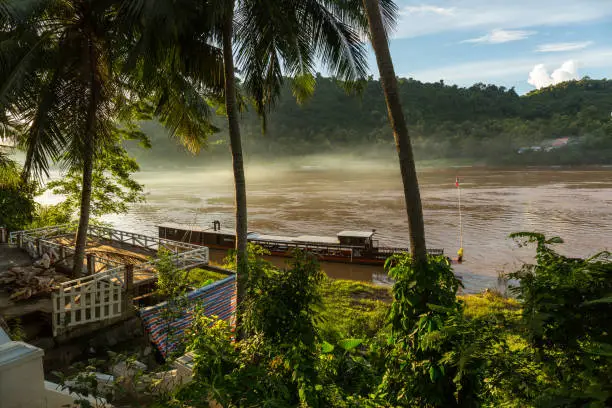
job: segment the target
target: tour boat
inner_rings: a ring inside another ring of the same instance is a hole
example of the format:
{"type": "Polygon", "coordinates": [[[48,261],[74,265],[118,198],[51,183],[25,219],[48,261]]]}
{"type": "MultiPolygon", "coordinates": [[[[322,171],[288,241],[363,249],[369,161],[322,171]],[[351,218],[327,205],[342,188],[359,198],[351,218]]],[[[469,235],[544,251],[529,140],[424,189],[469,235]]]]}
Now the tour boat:
{"type": "MultiPolygon", "coordinates": [[[[322,261],[371,265],[382,265],[391,255],[403,252],[409,252],[409,248],[387,247],[381,247],[374,237],[376,230],[366,231],[354,231],[348,230],[339,232],[335,237],[310,235],[303,235],[295,237],[264,234],[256,232],[248,232],[247,237],[248,241],[267,249],[273,256],[290,257],[294,249],[298,248],[315,254],[322,261]]],[[[235,247],[236,236],[234,230],[222,228],[219,221],[214,221],[212,227],[196,227],[189,225],[176,224],[170,223],[159,225],[159,237],[172,240],[200,245],[215,249],[229,250],[235,247]]],[[[428,249],[428,253],[432,255],[443,255],[443,249],[428,249]]]]}

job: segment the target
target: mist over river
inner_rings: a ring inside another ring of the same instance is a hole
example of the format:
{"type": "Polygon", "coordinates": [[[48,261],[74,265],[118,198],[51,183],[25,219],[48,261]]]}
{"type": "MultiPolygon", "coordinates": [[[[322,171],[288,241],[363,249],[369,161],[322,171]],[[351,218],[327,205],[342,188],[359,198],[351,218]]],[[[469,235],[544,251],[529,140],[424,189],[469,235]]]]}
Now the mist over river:
{"type": "MultiPolygon", "coordinates": [[[[612,249],[612,168],[572,169],[491,169],[479,167],[419,168],[419,175],[428,246],[432,248],[443,248],[448,255],[454,256],[459,246],[459,226],[458,201],[455,177],[460,176],[465,262],[455,268],[458,274],[467,276],[468,291],[476,291],[488,286],[495,286],[499,271],[515,271],[523,262],[532,260],[534,248],[518,248],[507,236],[514,231],[535,231],[564,238],[565,244],[557,246],[561,253],[573,256],[587,256],[604,249],[612,249]]],[[[342,230],[376,230],[380,245],[408,246],[408,234],[400,174],[395,162],[370,162],[344,158],[308,158],[289,163],[247,163],[247,183],[249,218],[249,230],[282,235],[333,235],[342,230]]],[[[223,226],[233,227],[233,181],[230,167],[208,167],[203,169],[191,168],[157,171],[142,171],[136,178],[146,186],[147,202],[133,207],[128,214],[104,218],[120,229],[157,235],[156,225],[167,221],[203,226],[210,225],[213,220],[220,220],[223,226]]],[[[369,280],[385,280],[380,271],[373,267],[351,268],[344,272],[327,272],[333,276],[369,280]]],[[[55,201],[48,194],[42,201],[55,201]]]]}

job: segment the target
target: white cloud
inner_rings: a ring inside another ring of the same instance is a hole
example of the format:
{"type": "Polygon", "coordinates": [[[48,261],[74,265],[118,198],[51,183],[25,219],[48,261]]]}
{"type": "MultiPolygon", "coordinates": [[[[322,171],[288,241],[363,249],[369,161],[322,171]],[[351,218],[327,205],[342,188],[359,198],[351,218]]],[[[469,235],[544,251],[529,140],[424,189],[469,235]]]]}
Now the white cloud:
{"type": "Polygon", "coordinates": [[[528,83],[534,86],[538,89],[544,87],[550,86],[552,83],[552,79],[549,74],[544,64],[537,64],[532,70],[529,74],[528,83]]]}
{"type": "Polygon", "coordinates": [[[551,76],[554,84],[571,80],[579,79],[578,70],[577,71],[578,66],[576,61],[572,60],[568,60],[561,65],[561,67],[554,70],[551,76]]]}
{"type": "Polygon", "coordinates": [[[483,36],[462,41],[462,43],[475,43],[496,44],[509,42],[521,40],[525,39],[532,35],[536,33],[535,31],[517,30],[513,30],[493,29],[488,33],[483,36]]]}
{"type": "MultiPolygon", "coordinates": [[[[426,82],[435,82],[442,79],[449,83],[453,83],[461,85],[470,85],[476,82],[498,82],[503,80],[524,78],[525,73],[533,72],[535,66],[539,64],[546,66],[554,66],[563,68],[562,64],[567,61],[567,56],[552,53],[533,57],[523,57],[477,61],[432,68],[407,73],[402,75],[426,82]]],[[[590,69],[595,68],[610,67],[612,59],[612,48],[596,48],[579,52],[572,56],[573,60],[582,67],[590,69]]],[[[561,78],[563,73],[559,72],[556,77],[561,78]]]]}
{"type": "Polygon", "coordinates": [[[536,64],[529,74],[528,83],[532,85],[538,89],[566,81],[579,79],[577,67],[577,62],[573,60],[567,60],[560,67],[556,69],[549,75],[547,70],[544,64],[536,64]]]}
{"type": "Polygon", "coordinates": [[[424,0],[399,0],[400,14],[395,38],[408,38],[437,33],[464,30],[489,30],[500,27],[506,27],[516,29],[538,26],[553,26],[602,20],[612,15],[612,1],[602,0],[511,0],[434,0],[428,2],[424,0]]]}
{"type": "Polygon", "coordinates": [[[594,43],[591,41],[585,41],[583,42],[569,42],[557,43],[543,44],[537,47],[536,52],[561,52],[572,51],[582,49],[588,47],[594,43]]]}
{"type": "Polygon", "coordinates": [[[447,8],[435,6],[427,5],[419,5],[417,6],[407,6],[400,10],[398,14],[403,15],[427,14],[430,13],[440,15],[446,15],[448,16],[453,14],[454,8],[447,8]]]}

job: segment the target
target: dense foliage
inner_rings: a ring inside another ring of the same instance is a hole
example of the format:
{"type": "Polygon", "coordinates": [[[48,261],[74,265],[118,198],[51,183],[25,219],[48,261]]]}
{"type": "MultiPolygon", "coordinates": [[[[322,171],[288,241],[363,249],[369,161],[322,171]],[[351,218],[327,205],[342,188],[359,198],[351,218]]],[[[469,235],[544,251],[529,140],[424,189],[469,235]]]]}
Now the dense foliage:
{"type": "Polygon", "coordinates": [[[321,387],[318,383],[316,367],[318,360],[320,341],[314,319],[316,314],[313,308],[319,302],[318,285],[324,277],[312,255],[298,252],[286,269],[280,271],[255,256],[251,246],[248,301],[243,305],[245,329],[249,334],[245,339],[233,344],[228,340],[234,335],[225,322],[217,322],[202,315],[197,317],[191,329],[191,348],[195,353],[195,380],[179,395],[183,401],[194,406],[208,406],[208,400],[212,398],[225,407],[246,406],[323,406],[319,392],[321,387]]]}
{"type": "MultiPolygon", "coordinates": [[[[612,163],[612,123],[610,119],[610,104],[612,100],[612,81],[584,79],[560,84],[521,96],[512,89],[492,85],[478,84],[465,88],[437,83],[424,83],[411,79],[399,80],[400,92],[415,149],[415,155],[419,160],[445,158],[490,161],[495,164],[571,164],[612,163]],[[549,151],[517,153],[521,147],[541,146],[543,142],[570,136],[569,146],[549,151]]],[[[245,150],[249,155],[286,156],[313,153],[319,154],[346,151],[393,156],[393,139],[388,128],[386,110],[379,82],[373,79],[364,82],[361,96],[349,95],[339,88],[334,79],[317,76],[314,97],[300,105],[293,101],[289,85],[283,87],[281,99],[268,117],[266,134],[262,136],[259,121],[251,112],[244,113],[242,123],[245,150]]],[[[139,158],[149,163],[156,158],[164,157],[174,163],[188,159],[181,151],[166,143],[162,128],[153,123],[147,123],[143,128],[153,140],[153,151],[140,153],[139,158]]],[[[217,142],[212,143],[212,155],[226,155],[224,129],[217,142]]]]}
{"type": "Polygon", "coordinates": [[[577,259],[567,258],[555,252],[549,245],[563,242],[558,238],[547,239],[541,234],[522,233],[512,235],[523,244],[533,242],[537,243],[537,264],[525,266],[510,277],[520,279],[521,285],[514,290],[519,299],[523,301],[524,319],[528,329],[528,341],[535,348],[538,360],[545,362],[545,372],[555,380],[557,386],[547,389],[538,399],[538,406],[610,406],[612,400],[612,335],[610,331],[612,319],[612,257],[610,253],[604,252],[587,259],[577,259]]]}
{"type": "MultiPolygon", "coordinates": [[[[235,332],[228,323],[205,317],[204,310],[196,308],[196,319],[188,334],[187,346],[194,354],[195,369],[193,381],[173,393],[164,392],[146,406],[181,407],[208,407],[212,400],[224,407],[534,407],[607,407],[612,403],[611,380],[612,354],[610,350],[609,330],[612,263],[608,254],[600,254],[590,259],[569,259],[557,254],[549,246],[561,240],[536,234],[518,234],[514,236],[523,244],[537,242],[537,264],[526,266],[512,275],[521,284],[514,288],[520,299],[511,299],[489,291],[479,295],[457,296],[455,290],[460,286],[445,258],[431,256],[427,271],[415,271],[407,255],[395,256],[387,265],[396,282],[392,290],[363,283],[326,280],[311,255],[298,252],[282,271],[261,259],[262,249],[250,247],[251,287],[245,313],[249,337],[235,342],[235,332]]],[[[182,296],[187,278],[184,272],[178,273],[165,254],[158,265],[163,276],[159,289],[176,300],[182,296]]],[[[177,301],[174,307],[191,307],[177,301]]]]}
{"type": "Polygon", "coordinates": [[[19,166],[8,158],[4,163],[0,163],[0,226],[6,227],[10,231],[22,229],[33,220],[36,209],[36,205],[33,198],[38,187],[33,183],[24,182],[19,175],[19,166]]]}
{"type": "MultiPolygon", "coordinates": [[[[99,217],[109,214],[119,214],[127,212],[131,204],[144,202],[143,186],[133,179],[133,173],[139,171],[139,165],[133,158],[128,155],[124,148],[117,144],[106,148],[99,154],[94,163],[92,179],[91,217],[99,217]]],[[[56,194],[64,197],[63,201],[59,204],[64,211],[74,216],[77,214],[81,197],[82,181],[82,173],[77,169],[70,169],[63,178],[49,182],[46,188],[56,194]]]]}
{"type": "Polygon", "coordinates": [[[191,333],[191,348],[196,356],[195,381],[166,402],[178,406],[207,406],[209,400],[215,400],[225,407],[251,406],[400,407],[520,407],[531,406],[546,407],[609,406],[612,401],[611,360],[609,333],[612,262],[607,253],[585,260],[565,258],[554,252],[548,245],[560,241],[535,234],[515,236],[537,242],[537,262],[511,275],[521,283],[514,289],[522,303],[489,292],[479,296],[457,297],[456,292],[460,285],[444,257],[431,257],[427,271],[414,270],[407,254],[389,259],[387,266],[395,281],[390,300],[387,290],[363,284],[322,279],[315,261],[300,252],[284,271],[280,271],[261,259],[261,250],[251,246],[251,288],[245,312],[249,335],[244,341],[232,342],[233,332],[227,324],[200,316],[191,333]],[[378,322],[365,322],[376,317],[378,322]]]}

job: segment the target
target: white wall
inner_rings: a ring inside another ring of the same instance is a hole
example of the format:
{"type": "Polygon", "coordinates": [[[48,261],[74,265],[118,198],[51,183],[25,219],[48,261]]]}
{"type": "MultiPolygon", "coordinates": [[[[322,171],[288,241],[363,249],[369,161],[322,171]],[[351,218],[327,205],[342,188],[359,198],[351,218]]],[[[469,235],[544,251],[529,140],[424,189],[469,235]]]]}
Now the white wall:
{"type": "Polygon", "coordinates": [[[65,407],[73,402],[77,396],[64,391],[56,384],[44,380],[43,361],[44,350],[23,342],[11,341],[7,334],[0,328],[0,408],[56,408],[65,407]]]}
{"type": "Polygon", "coordinates": [[[42,358],[44,353],[41,349],[22,342],[10,341],[0,345],[0,408],[46,408],[45,396],[44,381],[42,358]]]}

